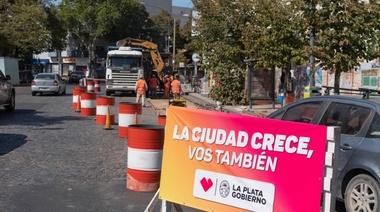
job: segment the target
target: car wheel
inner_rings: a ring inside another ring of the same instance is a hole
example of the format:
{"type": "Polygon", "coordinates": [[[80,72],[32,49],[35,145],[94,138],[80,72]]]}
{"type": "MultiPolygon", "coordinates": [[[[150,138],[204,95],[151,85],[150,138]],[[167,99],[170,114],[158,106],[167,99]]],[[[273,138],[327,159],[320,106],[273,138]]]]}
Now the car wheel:
{"type": "Polygon", "coordinates": [[[55,92],[56,97],[57,96],[60,96],[61,92],[59,88],[57,92],[55,92]]]}
{"type": "Polygon", "coordinates": [[[66,95],[66,88],[65,88],[62,94],[62,95],[66,95]]]}
{"type": "Polygon", "coordinates": [[[9,105],[5,106],[6,111],[11,112],[15,110],[15,93],[12,93],[10,100],[9,105]]]}
{"type": "Polygon", "coordinates": [[[108,90],[106,90],[106,96],[111,96],[112,92],[108,90]]]}
{"type": "Polygon", "coordinates": [[[37,92],[32,92],[32,96],[36,96],[37,92]]]}
{"type": "Polygon", "coordinates": [[[361,174],[354,177],[349,183],[346,188],[344,201],[347,212],[376,212],[380,211],[379,203],[380,199],[380,190],[378,182],[372,177],[366,174],[361,174]]]}

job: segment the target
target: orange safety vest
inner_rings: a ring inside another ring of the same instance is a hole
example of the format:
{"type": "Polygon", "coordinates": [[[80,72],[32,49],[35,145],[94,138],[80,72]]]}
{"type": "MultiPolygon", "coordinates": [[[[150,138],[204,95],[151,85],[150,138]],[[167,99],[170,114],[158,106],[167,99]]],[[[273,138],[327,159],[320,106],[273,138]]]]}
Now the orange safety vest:
{"type": "Polygon", "coordinates": [[[141,94],[145,94],[146,90],[145,84],[145,80],[139,79],[137,82],[136,89],[136,93],[141,94]]]}
{"type": "Polygon", "coordinates": [[[171,90],[172,88],[172,93],[179,94],[181,91],[180,85],[180,81],[176,79],[172,82],[172,86],[171,90]]]}

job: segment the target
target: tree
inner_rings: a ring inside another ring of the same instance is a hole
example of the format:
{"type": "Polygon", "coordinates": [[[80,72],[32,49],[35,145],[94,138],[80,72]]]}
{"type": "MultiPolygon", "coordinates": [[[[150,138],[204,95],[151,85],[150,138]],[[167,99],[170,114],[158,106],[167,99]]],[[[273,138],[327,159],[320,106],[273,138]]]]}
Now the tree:
{"type": "MultiPolygon", "coordinates": [[[[201,12],[201,19],[198,25],[199,37],[190,46],[202,52],[207,65],[203,68],[216,70],[219,78],[221,87],[227,87],[213,89],[211,96],[220,100],[225,98],[227,102],[231,99],[230,95],[241,98],[243,94],[237,84],[241,82],[234,76],[244,76],[243,70],[240,74],[231,74],[243,68],[242,59],[247,58],[259,59],[255,67],[270,67],[275,65],[284,69],[292,64],[301,65],[308,65],[311,54],[316,59],[315,63],[321,68],[333,70],[336,74],[335,87],[339,87],[340,73],[354,69],[361,60],[371,60],[379,57],[379,13],[380,9],[378,1],[371,1],[367,2],[354,0],[333,1],[323,0],[284,0],[280,1],[264,0],[253,1],[243,0],[227,2],[219,0],[207,1],[193,0],[195,7],[201,12]],[[316,45],[311,45],[311,40],[314,36],[313,30],[315,30],[316,45]]],[[[312,85],[315,73],[311,72],[312,85]]]]}
{"type": "Polygon", "coordinates": [[[60,13],[64,20],[67,27],[79,44],[89,51],[89,60],[92,65],[91,68],[93,74],[95,62],[95,46],[98,42],[100,38],[107,39],[110,41],[116,41],[125,37],[138,37],[142,34],[144,34],[144,28],[148,15],[143,5],[138,0],[64,0],[59,4],[60,13]]]}
{"type": "Polygon", "coordinates": [[[202,15],[198,28],[200,34],[199,38],[195,41],[207,60],[207,65],[203,67],[215,70],[220,86],[213,88],[211,95],[213,98],[226,103],[230,103],[234,100],[238,103],[243,103],[247,101],[245,83],[245,78],[246,74],[244,60],[246,58],[252,58],[260,60],[255,67],[265,67],[270,68],[275,65],[279,67],[288,67],[291,62],[303,62],[305,57],[305,41],[300,35],[304,26],[300,24],[302,19],[291,5],[283,4],[276,1],[267,0],[253,1],[245,0],[233,2],[216,1],[210,2],[196,1],[194,5],[198,8],[202,15]]]}
{"type": "Polygon", "coordinates": [[[173,19],[167,11],[161,10],[159,14],[154,16],[150,16],[149,19],[153,22],[152,33],[153,31],[152,36],[151,38],[153,42],[157,43],[160,49],[160,51],[163,51],[169,53],[169,49],[170,43],[168,42],[172,41],[173,35],[173,19]]]}
{"type": "Polygon", "coordinates": [[[235,9],[238,9],[236,4],[220,0],[216,0],[214,1],[210,1],[194,2],[196,7],[200,12],[202,16],[198,24],[199,35],[195,40],[195,48],[201,53],[203,62],[202,69],[212,71],[218,81],[219,86],[214,87],[210,94],[213,99],[220,101],[226,104],[231,103],[234,101],[238,103],[245,103],[247,99],[244,91],[245,71],[243,68],[243,60],[245,57],[244,50],[244,46],[241,40],[242,31],[237,24],[239,17],[235,9]]]}
{"type": "Polygon", "coordinates": [[[379,40],[380,8],[378,2],[365,3],[362,1],[353,0],[331,1],[324,0],[317,2],[319,6],[315,13],[315,17],[318,21],[315,22],[317,40],[314,50],[315,55],[321,67],[331,70],[335,72],[334,91],[339,94],[340,74],[354,69],[358,66],[360,61],[365,60],[371,60],[380,57],[379,46],[379,40]]]}
{"type": "Polygon", "coordinates": [[[54,8],[49,8],[49,1],[39,1],[17,0],[15,1],[2,1],[0,8],[2,24],[0,26],[0,38],[2,38],[2,44],[0,44],[0,54],[6,56],[17,57],[25,59],[30,58],[33,53],[39,53],[43,51],[48,50],[56,46],[62,46],[62,40],[59,34],[53,33],[51,26],[59,26],[59,20],[56,19],[53,12],[54,8]]]}

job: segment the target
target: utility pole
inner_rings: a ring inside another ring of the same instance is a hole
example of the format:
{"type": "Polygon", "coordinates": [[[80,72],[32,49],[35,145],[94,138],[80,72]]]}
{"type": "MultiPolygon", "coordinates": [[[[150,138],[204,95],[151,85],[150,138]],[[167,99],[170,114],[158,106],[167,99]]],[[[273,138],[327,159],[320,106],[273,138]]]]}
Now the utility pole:
{"type": "Polygon", "coordinates": [[[176,19],[173,17],[174,22],[173,27],[173,46],[172,61],[173,70],[174,72],[175,64],[175,53],[176,43],[175,45],[176,41],[176,19]]]}
{"type": "Polygon", "coordinates": [[[311,22],[310,31],[310,70],[309,76],[310,82],[310,86],[315,86],[315,80],[314,67],[315,59],[313,54],[313,48],[315,45],[315,23],[314,18],[316,6],[314,0],[312,0],[310,4],[311,16],[311,17],[310,24],[311,22]]]}
{"type": "MultiPolygon", "coordinates": [[[[173,20],[173,41],[172,48],[173,46],[172,57],[172,62],[173,70],[174,72],[174,67],[175,63],[174,59],[175,55],[175,50],[176,34],[176,19],[173,17],[172,16],[173,20]]],[[[164,11],[170,16],[172,15],[166,10],[158,6],[156,6],[144,3],[145,2],[139,2],[142,4],[146,6],[150,6],[151,7],[160,9],[164,11]]],[[[168,51],[169,53],[169,45],[167,45],[168,51]]]]}

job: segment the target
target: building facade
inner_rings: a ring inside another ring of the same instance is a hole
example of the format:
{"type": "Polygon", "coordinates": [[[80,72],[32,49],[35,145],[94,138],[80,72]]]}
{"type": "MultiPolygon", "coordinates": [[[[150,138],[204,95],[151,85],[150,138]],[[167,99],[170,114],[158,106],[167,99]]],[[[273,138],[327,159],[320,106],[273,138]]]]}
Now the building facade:
{"type": "MultiPolygon", "coordinates": [[[[89,69],[89,51],[81,51],[77,42],[76,42],[69,33],[67,36],[67,45],[64,51],[45,52],[38,54],[34,54],[31,63],[31,70],[33,74],[44,72],[59,73],[63,78],[68,77],[69,73],[73,71],[80,71],[87,72],[89,69]]],[[[156,15],[160,13],[161,10],[165,10],[175,18],[180,21],[181,28],[185,24],[188,19],[188,14],[192,13],[190,8],[172,7],[172,0],[162,0],[158,1],[154,0],[141,0],[140,2],[145,5],[147,12],[152,15],[156,15]]],[[[108,46],[114,46],[115,44],[104,41],[100,41],[96,47],[96,69],[104,69],[107,50],[108,46]]]]}

